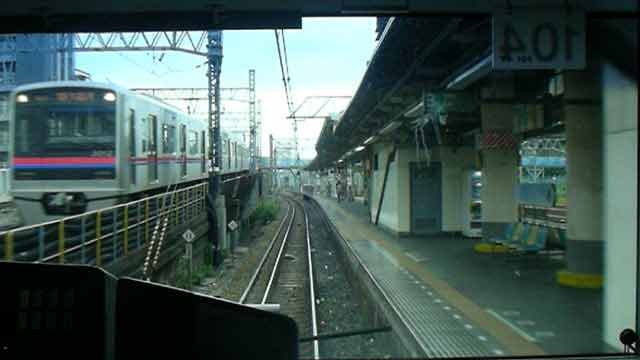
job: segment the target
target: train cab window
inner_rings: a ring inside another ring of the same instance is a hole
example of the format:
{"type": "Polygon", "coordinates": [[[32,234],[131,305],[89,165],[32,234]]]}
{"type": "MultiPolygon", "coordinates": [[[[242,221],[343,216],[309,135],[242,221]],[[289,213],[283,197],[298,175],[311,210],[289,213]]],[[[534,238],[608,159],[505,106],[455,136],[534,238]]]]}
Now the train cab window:
{"type": "Polygon", "coordinates": [[[176,130],[175,125],[163,124],[162,133],[162,145],[163,153],[167,154],[176,152],[176,130]]]}

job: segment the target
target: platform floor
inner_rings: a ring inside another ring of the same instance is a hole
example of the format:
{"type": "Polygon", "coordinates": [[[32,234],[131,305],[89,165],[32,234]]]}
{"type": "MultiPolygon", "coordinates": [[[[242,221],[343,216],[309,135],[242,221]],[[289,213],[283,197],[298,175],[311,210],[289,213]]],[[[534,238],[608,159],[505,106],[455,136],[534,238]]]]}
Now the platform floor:
{"type": "Polygon", "coordinates": [[[423,347],[433,357],[564,354],[609,353],[615,351],[602,341],[602,290],[564,288],[555,282],[555,272],[564,266],[561,262],[546,258],[515,259],[504,254],[478,254],[472,250],[477,240],[457,236],[405,237],[399,238],[370,223],[366,208],[361,202],[341,202],[321,196],[315,197],[343,237],[349,241],[404,317],[421,339],[423,347]]]}

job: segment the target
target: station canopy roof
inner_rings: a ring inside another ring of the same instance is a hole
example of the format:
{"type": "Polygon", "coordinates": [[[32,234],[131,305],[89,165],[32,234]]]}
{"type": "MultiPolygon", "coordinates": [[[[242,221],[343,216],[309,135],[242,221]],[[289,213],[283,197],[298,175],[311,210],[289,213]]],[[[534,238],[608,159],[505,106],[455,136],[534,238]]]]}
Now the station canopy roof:
{"type": "Polygon", "coordinates": [[[308,169],[317,169],[329,167],[346,153],[363,144],[364,141],[394,121],[398,121],[406,126],[411,121],[404,115],[423,99],[425,89],[443,89],[450,80],[487,56],[491,38],[491,22],[489,16],[467,16],[463,18],[441,17],[419,18],[390,18],[381,34],[377,46],[354,96],[332,131],[322,131],[316,146],[318,155],[310,165],[308,169]]]}

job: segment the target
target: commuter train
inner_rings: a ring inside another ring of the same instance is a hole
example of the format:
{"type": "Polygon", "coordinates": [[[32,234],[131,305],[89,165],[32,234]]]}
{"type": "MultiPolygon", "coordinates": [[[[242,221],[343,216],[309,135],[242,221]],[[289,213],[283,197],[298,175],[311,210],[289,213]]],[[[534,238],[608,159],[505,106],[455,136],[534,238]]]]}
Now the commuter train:
{"type": "MultiPolygon", "coordinates": [[[[12,168],[11,193],[23,220],[21,225],[36,223],[109,206],[140,197],[146,194],[162,191],[172,184],[186,185],[206,179],[208,170],[208,128],[205,120],[192,117],[153,97],[132,92],[113,85],[81,81],[64,81],[39,83],[15,87],[9,99],[10,133],[9,160],[12,168]]],[[[221,172],[229,174],[247,170],[249,165],[249,150],[222,134],[223,140],[221,172]]]]}

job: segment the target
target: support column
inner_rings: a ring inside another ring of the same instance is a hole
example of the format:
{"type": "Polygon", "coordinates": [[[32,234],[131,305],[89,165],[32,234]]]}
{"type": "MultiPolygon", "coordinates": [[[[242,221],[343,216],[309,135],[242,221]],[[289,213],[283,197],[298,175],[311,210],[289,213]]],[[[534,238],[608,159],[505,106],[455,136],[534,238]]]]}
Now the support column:
{"type": "Polygon", "coordinates": [[[514,115],[512,103],[506,101],[496,102],[494,97],[492,102],[483,103],[481,107],[482,129],[483,133],[482,148],[482,189],[481,193],[482,207],[482,234],[483,242],[489,242],[493,239],[502,237],[508,224],[518,221],[517,210],[518,200],[517,193],[518,179],[517,175],[518,167],[518,155],[517,151],[518,143],[512,132],[514,115]]]}
{"type": "Polygon", "coordinates": [[[567,217],[566,270],[558,272],[557,279],[560,284],[575,287],[602,287],[603,255],[603,185],[603,128],[601,108],[597,101],[599,100],[600,88],[597,76],[599,69],[591,68],[590,70],[578,72],[567,72],[563,74],[564,89],[562,115],[565,123],[567,160],[567,217]]]}
{"type": "Polygon", "coordinates": [[[466,169],[472,169],[474,164],[474,151],[472,147],[453,147],[439,146],[437,148],[442,165],[442,226],[441,231],[446,232],[461,233],[463,229],[463,215],[464,211],[469,209],[470,202],[463,202],[463,190],[464,178],[467,173],[466,169]]]}
{"type": "Polygon", "coordinates": [[[218,195],[215,202],[215,211],[217,219],[217,236],[219,240],[220,238],[218,251],[220,251],[228,248],[228,241],[226,231],[227,227],[225,197],[224,195],[218,195]]]}
{"type": "Polygon", "coordinates": [[[604,165],[605,170],[603,207],[604,211],[604,219],[603,230],[606,247],[604,262],[604,275],[606,279],[604,286],[604,340],[610,345],[622,350],[618,337],[621,329],[634,328],[637,323],[636,305],[637,291],[637,223],[638,215],[637,192],[638,180],[637,176],[638,136],[638,101],[637,80],[625,76],[613,66],[606,64],[603,70],[603,89],[604,165]]]}

